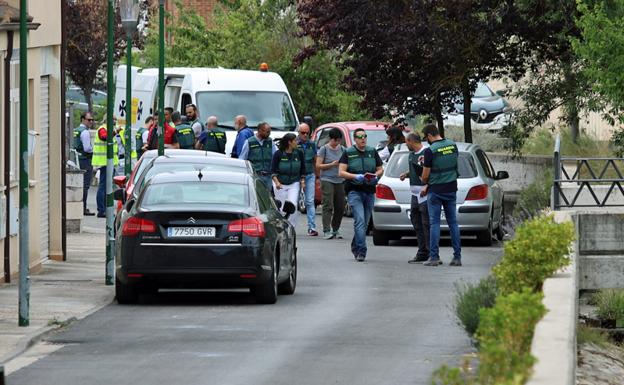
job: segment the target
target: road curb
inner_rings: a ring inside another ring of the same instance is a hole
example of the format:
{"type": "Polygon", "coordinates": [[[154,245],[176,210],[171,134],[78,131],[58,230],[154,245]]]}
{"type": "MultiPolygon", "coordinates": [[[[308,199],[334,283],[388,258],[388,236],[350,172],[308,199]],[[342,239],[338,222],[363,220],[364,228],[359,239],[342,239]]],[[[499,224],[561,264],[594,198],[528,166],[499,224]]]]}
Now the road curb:
{"type": "Polygon", "coordinates": [[[52,333],[68,326],[75,322],[85,318],[111,304],[114,299],[114,292],[108,295],[93,308],[77,316],[73,316],[59,322],[63,325],[45,326],[36,331],[25,336],[18,341],[17,347],[10,352],[4,357],[0,357],[0,366],[4,365],[22,354],[34,345],[52,333]]]}

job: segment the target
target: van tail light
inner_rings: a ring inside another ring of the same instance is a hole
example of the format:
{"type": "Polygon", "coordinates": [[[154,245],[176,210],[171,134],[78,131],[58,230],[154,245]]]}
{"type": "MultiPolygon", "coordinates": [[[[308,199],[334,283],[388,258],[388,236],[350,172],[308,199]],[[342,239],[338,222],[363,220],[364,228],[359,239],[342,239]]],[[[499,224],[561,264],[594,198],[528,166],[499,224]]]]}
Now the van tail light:
{"type": "Polygon", "coordinates": [[[135,236],[141,233],[155,233],[157,230],[157,226],[153,221],[142,218],[134,217],[130,217],[124,224],[122,228],[122,236],[135,236]]]}
{"type": "Polygon", "coordinates": [[[465,199],[466,200],[480,200],[485,199],[487,198],[489,189],[487,184],[481,184],[483,185],[478,185],[471,188],[468,193],[465,199]]]}
{"type": "Polygon", "coordinates": [[[261,238],[265,237],[265,229],[264,224],[260,218],[256,217],[252,217],[248,218],[242,219],[232,221],[228,224],[227,231],[233,233],[239,233],[241,232],[251,237],[257,237],[261,238]]]}
{"type": "Polygon", "coordinates": [[[376,187],[376,198],[388,200],[396,200],[395,196],[391,188],[387,186],[382,184],[378,184],[376,187]]]}

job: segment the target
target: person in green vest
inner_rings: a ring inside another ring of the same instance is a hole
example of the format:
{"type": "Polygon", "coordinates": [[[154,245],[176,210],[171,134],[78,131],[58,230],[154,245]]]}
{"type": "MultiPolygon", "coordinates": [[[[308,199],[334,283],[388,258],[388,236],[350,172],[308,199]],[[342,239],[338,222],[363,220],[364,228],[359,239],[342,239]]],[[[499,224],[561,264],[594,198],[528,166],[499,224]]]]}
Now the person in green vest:
{"type": "Polygon", "coordinates": [[[153,123],[154,117],[148,116],[144,122],[144,125],[138,129],[136,134],[135,141],[135,147],[137,155],[137,159],[141,157],[145,150],[143,148],[145,144],[147,144],[148,139],[149,135],[149,130],[153,123]]]}
{"type": "Polygon", "coordinates": [[[225,154],[227,139],[225,131],[218,127],[218,120],[216,116],[210,116],[207,121],[206,128],[200,135],[195,147],[196,149],[201,150],[215,152],[225,154]]]}
{"type": "Polygon", "coordinates": [[[318,236],[318,232],[316,228],[315,219],[315,192],[316,170],[316,158],[317,150],[316,143],[310,140],[311,133],[311,129],[309,125],[305,123],[301,123],[299,126],[299,134],[297,140],[298,146],[304,155],[305,167],[305,188],[303,188],[304,194],[308,228],[307,233],[310,236],[318,236]]]}
{"type": "Polygon", "coordinates": [[[409,177],[411,197],[410,218],[418,239],[418,250],[414,258],[408,260],[408,263],[421,263],[429,259],[429,215],[427,205],[427,197],[420,195],[424,185],[421,179],[423,169],[424,155],[425,148],[422,143],[421,136],[415,133],[410,133],[407,137],[406,144],[410,151],[408,158],[408,163],[409,171],[401,174],[399,179],[402,181],[409,177]]]}
{"type": "Polygon", "coordinates": [[[352,209],[354,221],[354,234],[351,244],[351,251],[358,262],[363,262],[367,256],[366,233],[374,205],[376,184],[383,173],[382,161],[374,148],[367,145],[367,135],[365,129],[357,128],[353,134],[355,144],[344,152],[340,160],[339,171],[339,176],[345,179],[345,188],[348,202],[352,209]]]}
{"type": "MultiPolygon", "coordinates": [[[[306,173],[305,159],[305,155],[298,147],[295,134],[287,133],[280,140],[278,150],[273,154],[271,170],[272,170],[272,178],[275,188],[275,198],[281,201],[283,207],[285,202],[290,200],[296,207],[299,199],[300,189],[305,188],[306,181],[305,177],[306,173]]],[[[296,226],[297,211],[288,217],[288,221],[294,226],[296,226]]]]}
{"type": "Polygon", "coordinates": [[[73,130],[73,147],[78,153],[78,160],[80,169],[84,171],[83,180],[83,215],[91,216],[96,214],[87,209],[87,201],[89,189],[93,175],[92,156],[93,158],[93,145],[91,140],[90,131],[94,123],[93,113],[89,112],[82,112],[80,116],[81,120],[80,125],[73,130]]]}
{"type": "Polygon", "coordinates": [[[188,122],[183,122],[180,112],[176,111],[172,115],[172,120],[175,128],[179,146],[180,149],[195,149],[195,136],[193,130],[191,126],[188,122]]]}
{"type": "Polygon", "coordinates": [[[270,136],[271,128],[269,124],[265,122],[258,123],[256,134],[246,140],[238,157],[240,159],[249,160],[252,165],[254,170],[259,177],[265,184],[270,191],[272,191],[272,179],[271,164],[273,155],[277,149],[275,144],[270,136]]]}
{"type": "Polygon", "coordinates": [[[454,266],[461,266],[461,254],[460,233],[456,215],[456,204],[458,169],[458,147],[452,140],[442,138],[436,125],[428,124],[423,129],[423,135],[431,146],[424,151],[423,171],[421,179],[426,184],[420,194],[427,197],[430,227],[430,244],[429,248],[430,254],[429,258],[423,265],[430,266],[437,266],[442,264],[439,255],[440,221],[441,209],[444,209],[445,216],[450,232],[453,250],[453,258],[449,265],[454,266]]]}
{"type": "MultiPolygon", "coordinates": [[[[96,197],[97,209],[97,218],[106,218],[106,181],[107,159],[107,125],[102,125],[97,131],[94,142],[94,147],[93,156],[91,162],[94,168],[99,168],[99,183],[96,197]]],[[[118,158],[118,146],[116,141],[113,137],[113,153],[114,155],[113,164],[115,168],[119,163],[118,158]]]]}

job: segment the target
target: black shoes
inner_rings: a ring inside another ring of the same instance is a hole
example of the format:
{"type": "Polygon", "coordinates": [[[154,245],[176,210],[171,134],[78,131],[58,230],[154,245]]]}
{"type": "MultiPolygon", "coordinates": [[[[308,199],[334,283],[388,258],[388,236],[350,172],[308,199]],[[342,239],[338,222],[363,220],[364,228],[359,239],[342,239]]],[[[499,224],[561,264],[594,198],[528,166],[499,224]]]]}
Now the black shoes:
{"type": "Polygon", "coordinates": [[[106,216],[106,214],[104,213],[98,213],[97,216],[97,218],[105,218],[106,216]]]}
{"type": "Polygon", "coordinates": [[[87,209],[86,208],[83,212],[83,215],[86,216],[93,216],[96,214],[92,212],[87,209]]]}
{"type": "Polygon", "coordinates": [[[453,259],[450,263],[449,265],[452,266],[462,266],[461,260],[457,259],[453,259]]]}
{"type": "Polygon", "coordinates": [[[422,264],[425,266],[438,266],[443,264],[443,262],[442,261],[438,259],[432,260],[433,259],[429,259],[422,264]]]}
{"type": "Polygon", "coordinates": [[[428,258],[429,257],[416,255],[415,257],[409,260],[408,261],[409,264],[413,264],[422,263],[428,260],[428,258]]]}

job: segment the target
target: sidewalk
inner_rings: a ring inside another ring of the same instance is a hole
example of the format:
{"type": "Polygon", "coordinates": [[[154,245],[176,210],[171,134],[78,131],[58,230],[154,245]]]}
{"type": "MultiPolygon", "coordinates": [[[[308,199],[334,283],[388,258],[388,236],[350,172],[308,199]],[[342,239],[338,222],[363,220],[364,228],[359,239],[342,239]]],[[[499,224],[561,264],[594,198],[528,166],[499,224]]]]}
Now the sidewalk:
{"type": "Polygon", "coordinates": [[[114,286],[105,286],[105,219],[93,217],[84,217],[81,234],[67,234],[67,249],[68,254],[66,262],[48,261],[43,264],[41,272],[30,276],[30,302],[29,313],[30,327],[18,327],[18,279],[13,280],[11,284],[0,286],[0,365],[19,355],[44,335],[78,319],[83,318],[111,302],[114,297],[114,286]]]}

